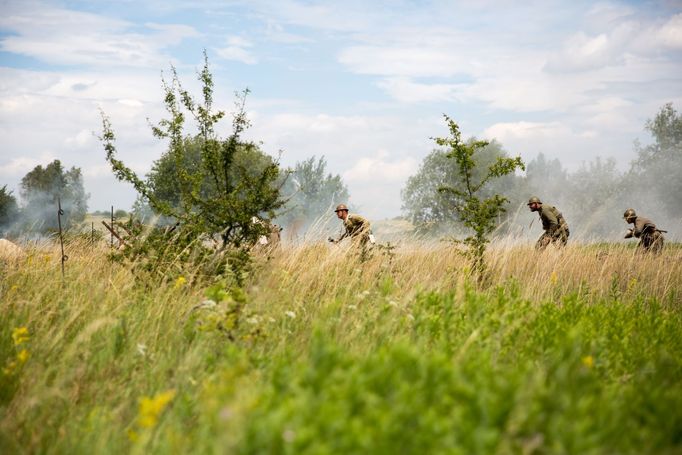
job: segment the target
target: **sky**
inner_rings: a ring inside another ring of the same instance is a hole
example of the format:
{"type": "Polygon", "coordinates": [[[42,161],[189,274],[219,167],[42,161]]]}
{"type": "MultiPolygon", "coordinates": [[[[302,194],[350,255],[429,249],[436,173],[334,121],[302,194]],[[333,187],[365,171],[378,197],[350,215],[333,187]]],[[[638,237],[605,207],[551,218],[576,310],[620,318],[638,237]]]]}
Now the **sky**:
{"type": "MultiPolygon", "coordinates": [[[[666,103],[682,106],[682,1],[625,2],[559,1],[356,1],[240,0],[62,1],[0,0],[0,186],[7,184],[18,196],[19,180],[34,167],[59,158],[65,166],[82,168],[90,209],[129,208],[136,197],[131,185],[114,180],[97,136],[101,131],[101,111],[107,114],[116,133],[119,158],[143,175],[168,146],[152,136],[149,124],[165,118],[161,77],[174,66],[187,89],[198,89],[196,75],[206,50],[216,85],[215,106],[228,112],[234,109],[234,92],[249,87],[247,109],[252,125],[245,136],[262,143],[262,149],[289,167],[312,156],[325,157],[329,172],[340,174],[352,194],[349,202],[371,220],[401,215],[400,191],[426,155],[434,149],[433,137],[447,135],[444,113],[459,123],[464,136],[499,141],[509,155],[531,160],[541,152],[572,170],[597,157],[613,157],[624,170],[635,156],[633,141],[651,142],[643,126],[666,103]]],[[[220,126],[222,134],[230,134],[229,120],[220,126]]]]}

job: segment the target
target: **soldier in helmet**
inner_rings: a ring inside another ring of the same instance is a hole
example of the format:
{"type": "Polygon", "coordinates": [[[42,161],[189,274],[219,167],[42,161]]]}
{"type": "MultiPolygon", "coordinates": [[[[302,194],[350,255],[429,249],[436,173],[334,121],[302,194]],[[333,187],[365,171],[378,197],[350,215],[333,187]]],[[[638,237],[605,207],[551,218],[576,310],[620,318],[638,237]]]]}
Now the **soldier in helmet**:
{"type": "Polygon", "coordinates": [[[627,209],[624,213],[624,218],[627,223],[635,225],[626,232],[625,238],[639,238],[638,250],[642,252],[647,252],[660,253],[663,247],[664,239],[661,230],[657,229],[655,224],[651,220],[637,215],[634,209],[627,209]]]}
{"type": "Polygon", "coordinates": [[[536,249],[542,251],[551,243],[560,246],[566,246],[570,232],[567,224],[562,214],[554,206],[543,204],[538,197],[530,197],[528,204],[531,212],[538,212],[542,223],[544,232],[536,243],[536,249]]]}
{"type": "Polygon", "coordinates": [[[361,216],[353,214],[349,214],[348,207],[344,204],[339,204],[335,210],[337,217],[343,221],[344,231],[341,236],[337,239],[330,237],[329,241],[333,243],[337,243],[349,236],[353,242],[359,245],[364,249],[368,243],[372,243],[372,238],[369,221],[361,216]]]}

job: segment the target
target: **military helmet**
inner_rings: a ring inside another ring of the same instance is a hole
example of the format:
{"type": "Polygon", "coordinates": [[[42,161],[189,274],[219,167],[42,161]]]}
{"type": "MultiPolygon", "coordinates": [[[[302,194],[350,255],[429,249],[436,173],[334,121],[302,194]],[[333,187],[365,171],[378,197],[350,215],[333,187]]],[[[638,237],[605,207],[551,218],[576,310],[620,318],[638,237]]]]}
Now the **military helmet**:
{"type": "Polygon", "coordinates": [[[338,212],[343,210],[348,211],[348,207],[344,204],[340,204],[336,207],[335,212],[338,212]]]}
{"type": "Polygon", "coordinates": [[[527,205],[530,205],[534,203],[542,204],[541,200],[538,197],[534,196],[530,198],[527,205]]]}
{"type": "Polygon", "coordinates": [[[625,211],[623,216],[626,220],[631,218],[635,218],[637,216],[635,210],[631,208],[630,208],[625,211]]]}

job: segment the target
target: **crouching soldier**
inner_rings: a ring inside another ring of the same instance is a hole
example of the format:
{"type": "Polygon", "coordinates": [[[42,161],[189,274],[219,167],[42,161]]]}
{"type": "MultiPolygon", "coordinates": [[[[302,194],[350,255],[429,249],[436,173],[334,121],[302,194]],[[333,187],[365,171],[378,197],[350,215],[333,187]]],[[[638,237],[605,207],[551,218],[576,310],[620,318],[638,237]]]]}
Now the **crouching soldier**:
{"type": "Polygon", "coordinates": [[[363,252],[368,245],[374,243],[374,239],[370,227],[370,222],[361,216],[353,214],[349,214],[347,206],[343,204],[339,204],[336,208],[335,212],[338,218],[342,220],[344,227],[344,231],[338,239],[331,238],[330,236],[329,241],[333,243],[337,243],[347,237],[350,237],[353,243],[358,246],[362,247],[363,252]]]}
{"type": "Polygon", "coordinates": [[[531,212],[538,212],[542,223],[544,232],[535,245],[536,250],[542,251],[551,243],[560,246],[565,246],[570,234],[568,226],[561,212],[553,206],[542,203],[538,197],[530,197],[528,204],[531,212]]]}
{"type": "Polygon", "coordinates": [[[663,231],[657,229],[655,224],[651,220],[637,215],[634,209],[627,209],[624,213],[624,218],[627,223],[635,225],[626,232],[625,239],[634,237],[640,239],[638,246],[638,251],[643,252],[647,252],[660,253],[663,247],[664,242],[663,231]]]}

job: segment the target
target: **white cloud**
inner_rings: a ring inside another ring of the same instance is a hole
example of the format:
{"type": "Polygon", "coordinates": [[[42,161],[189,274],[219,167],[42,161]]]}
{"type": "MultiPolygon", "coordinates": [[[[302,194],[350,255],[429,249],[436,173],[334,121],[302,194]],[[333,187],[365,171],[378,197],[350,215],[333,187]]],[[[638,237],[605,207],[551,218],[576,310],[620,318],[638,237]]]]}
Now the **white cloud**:
{"type": "Polygon", "coordinates": [[[0,175],[7,177],[23,176],[38,165],[46,165],[56,159],[54,156],[47,154],[43,154],[39,158],[27,157],[19,157],[11,159],[4,163],[0,163],[0,175]]]}
{"type": "Polygon", "coordinates": [[[111,168],[109,164],[101,164],[97,165],[84,166],[83,170],[83,175],[89,179],[112,177],[112,172],[111,168]]]}
{"type": "Polygon", "coordinates": [[[419,77],[429,77],[433,76],[444,77],[460,74],[468,67],[467,62],[456,52],[451,52],[451,49],[425,45],[421,47],[409,46],[385,45],[387,46],[352,46],[345,49],[339,54],[338,60],[352,71],[362,74],[419,77]]]}
{"type": "Polygon", "coordinates": [[[0,28],[13,33],[3,36],[0,40],[0,47],[2,51],[29,56],[47,62],[63,65],[132,66],[143,67],[149,66],[162,67],[170,58],[161,51],[170,45],[178,44],[186,38],[200,36],[193,28],[185,25],[159,24],[149,23],[145,25],[144,33],[131,31],[136,26],[129,22],[85,12],[51,7],[26,1],[26,4],[13,4],[14,8],[0,18],[0,28]]]}
{"type": "Polygon", "coordinates": [[[462,91],[467,87],[463,84],[428,84],[415,82],[408,78],[396,77],[385,79],[379,82],[378,86],[385,90],[392,98],[402,102],[412,103],[417,102],[437,102],[458,100],[463,98],[462,91]]]}
{"type": "Polygon", "coordinates": [[[342,2],[302,2],[294,0],[281,0],[274,2],[267,0],[253,0],[249,3],[262,14],[269,18],[275,18],[281,23],[312,28],[325,31],[342,32],[361,31],[369,28],[379,20],[390,16],[387,10],[368,8],[366,2],[349,0],[342,2]]]}
{"type": "Polygon", "coordinates": [[[663,45],[673,48],[678,49],[682,48],[682,14],[677,14],[664,24],[657,32],[658,41],[663,45]]]}
{"type": "Polygon", "coordinates": [[[92,131],[85,129],[81,129],[76,135],[65,138],[65,146],[70,147],[82,148],[86,146],[90,146],[95,145],[97,140],[92,131]]]}
{"type": "Polygon", "coordinates": [[[543,138],[549,138],[563,136],[571,132],[569,128],[557,122],[546,123],[521,121],[520,122],[498,123],[491,126],[484,131],[484,137],[489,138],[494,138],[503,143],[519,139],[526,139],[542,137],[543,138]]]}
{"type": "Polygon", "coordinates": [[[417,161],[410,157],[391,160],[388,153],[384,150],[380,150],[374,157],[365,157],[361,158],[349,169],[343,173],[344,180],[349,183],[367,182],[392,183],[402,183],[411,175],[416,172],[418,165],[417,161]]]}
{"type": "Polygon", "coordinates": [[[244,38],[238,37],[230,37],[227,41],[227,46],[222,48],[214,48],[215,52],[221,57],[227,60],[239,61],[240,62],[251,65],[258,62],[257,58],[249,52],[248,48],[252,48],[253,44],[244,38]]]}
{"type": "Polygon", "coordinates": [[[299,44],[312,42],[311,39],[304,36],[286,31],[284,26],[272,20],[267,21],[266,37],[269,41],[287,44],[299,44]]]}

